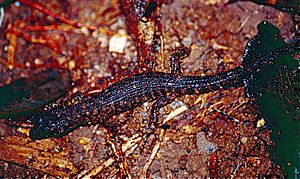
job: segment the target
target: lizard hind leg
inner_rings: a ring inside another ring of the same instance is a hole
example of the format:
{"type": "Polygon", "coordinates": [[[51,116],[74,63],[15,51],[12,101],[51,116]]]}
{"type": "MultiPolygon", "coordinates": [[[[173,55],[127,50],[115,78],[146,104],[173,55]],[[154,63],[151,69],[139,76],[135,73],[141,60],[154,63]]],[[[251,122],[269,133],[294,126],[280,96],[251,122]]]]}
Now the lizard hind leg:
{"type": "Polygon", "coordinates": [[[149,125],[150,130],[154,131],[153,130],[158,126],[163,127],[163,125],[160,126],[161,123],[162,125],[162,122],[159,122],[158,115],[159,117],[159,110],[163,107],[172,102],[179,96],[177,95],[173,94],[170,96],[168,96],[165,98],[158,99],[157,102],[156,100],[152,106],[150,117],[150,121],[148,127],[149,125]]]}
{"type": "Polygon", "coordinates": [[[174,52],[171,54],[170,59],[171,74],[175,74],[180,75],[182,74],[181,69],[181,60],[189,56],[191,49],[182,45],[176,47],[174,52]]]}
{"type": "Polygon", "coordinates": [[[146,128],[145,127],[142,133],[146,136],[145,137],[143,141],[143,146],[145,145],[150,135],[151,135],[156,131],[154,130],[158,127],[165,129],[169,128],[168,127],[167,125],[163,124],[163,122],[159,122],[158,115],[159,117],[159,111],[160,109],[168,104],[169,104],[175,100],[178,96],[173,94],[174,95],[168,96],[165,98],[158,99],[158,100],[153,103],[150,116],[149,118],[149,122],[146,128]]]}

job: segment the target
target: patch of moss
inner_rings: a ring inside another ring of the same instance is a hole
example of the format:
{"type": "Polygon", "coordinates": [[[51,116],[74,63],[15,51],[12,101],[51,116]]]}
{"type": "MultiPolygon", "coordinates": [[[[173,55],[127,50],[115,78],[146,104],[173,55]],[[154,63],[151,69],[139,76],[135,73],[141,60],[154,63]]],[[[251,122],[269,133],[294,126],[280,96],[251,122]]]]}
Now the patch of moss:
{"type": "MultiPolygon", "coordinates": [[[[292,54],[287,54],[274,59],[274,63],[266,65],[258,72],[253,75],[246,88],[246,92],[249,97],[254,97],[261,111],[261,115],[266,119],[268,125],[272,131],[271,136],[275,143],[275,146],[267,146],[268,150],[271,155],[273,161],[281,166],[288,177],[294,177],[299,176],[300,162],[300,122],[299,118],[300,114],[300,85],[299,60],[293,58],[292,54]]],[[[263,55],[282,47],[287,46],[282,37],[278,28],[267,22],[263,22],[258,25],[258,33],[248,44],[243,56],[244,60],[243,65],[249,65],[252,59],[260,55],[263,55]]]]}

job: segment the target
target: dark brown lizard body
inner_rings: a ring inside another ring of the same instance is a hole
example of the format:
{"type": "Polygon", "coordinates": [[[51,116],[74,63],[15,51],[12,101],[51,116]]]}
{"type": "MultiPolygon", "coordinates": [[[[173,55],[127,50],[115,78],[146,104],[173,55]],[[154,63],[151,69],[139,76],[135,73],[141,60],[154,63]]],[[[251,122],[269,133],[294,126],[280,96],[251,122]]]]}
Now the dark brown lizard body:
{"type": "Polygon", "coordinates": [[[284,47],[257,59],[253,59],[252,65],[247,64],[246,67],[237,67],[231,70],[214,75],[208,76],[181,76],[180,69],[179,59],[186,56],[187,48],[183,48],[175,52],[171,57],[171,61],[176,62],[171,65],[172,73],[147,73],[134,76],[130,78],[126,78],[111,85],[100,93],[96,93],[86,97],[82,101],[77,104],[59,107],[48,111],[39,116],[35,116],[35,124],[30,133],[31,139],[41,139],[51,137],[60,137],[67,134],[79,127],[99,123],[105,124],[106,119],[112,116],[134,108],[148,101],[156,101],[153,105],[150,121],[157,120],[156,114],[159,109],[165,105],[173,101],[176,97],[187,94],[200,94],[222,89],[227,89],[232,87],[243,86],[245,81],[250,78],[252,73],[260,69],[264,64],[269,63],[277,56],[283,54],[290,53],[294,47],[284,47]]]}

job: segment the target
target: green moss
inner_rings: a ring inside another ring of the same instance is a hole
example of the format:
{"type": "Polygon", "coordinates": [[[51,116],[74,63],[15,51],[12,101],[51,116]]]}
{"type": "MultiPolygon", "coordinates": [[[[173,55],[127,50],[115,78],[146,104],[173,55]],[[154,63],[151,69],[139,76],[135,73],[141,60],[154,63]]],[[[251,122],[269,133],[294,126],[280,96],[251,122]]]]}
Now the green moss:
{"type": "MultiPolygon", "coordinates": [[[[275,147],[267,146],[268,150],[271,155],[273,161],[281,166],[288,177],[295,177],[300,168],[300,128],[299,111],[300,91],[299,64],[299,60],[293,58],[291,53],[276,58],[273,64],[269,64],[264,66],[261,71],[253,75],[253,77],[249,82],[248,92],[249,96],[254,97],[261,111],[262,116],[266,119],[268,125],[272,131],[271,136],[275,143],[275,147]]],[[[243,63],[246,64],[257,55],[265,54],[279,48],[287,45],[281,36],[278,28],[267,22],[262,22],[258,27],[259,32],[257,36],[252,39],[252,44],[248,44],[248,49],[251,53],[245,53],[243,63]]]]}
{"type": "Polygon", "coordinates": [[[14,81],[10,84],[0,87],[0,118],[5,118],[9,117],[33,115],[31,113],[42,108],[47,104],[56,100],[60,97],[66,94],[71,85],[71,78],[69,72],[65,70],[59,69],[48,69],[41,72],[34,74],[27,78],[22,78],[14,81]]]}

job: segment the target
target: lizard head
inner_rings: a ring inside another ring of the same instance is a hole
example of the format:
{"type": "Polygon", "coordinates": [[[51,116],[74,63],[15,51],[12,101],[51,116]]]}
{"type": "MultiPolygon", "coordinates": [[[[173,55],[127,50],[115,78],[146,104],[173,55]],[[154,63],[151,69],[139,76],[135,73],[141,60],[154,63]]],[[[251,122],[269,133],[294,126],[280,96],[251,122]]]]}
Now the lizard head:
{"type": "Polygon", "coordinates": [[[47,111],[39,115],[33,116],[32,118],[34,122],[35,120],[33,128],[30,130],[29,134],[31,139],[39,140],[40,139],[50,138],[51,137],[58,138],[63,136],[74,130],[80,126],[74,117],[71,117],[73,113],[68,113],[68,110],[64,109],[65,110],[57,109],[52,109],[54,110],[47,111]]]}

